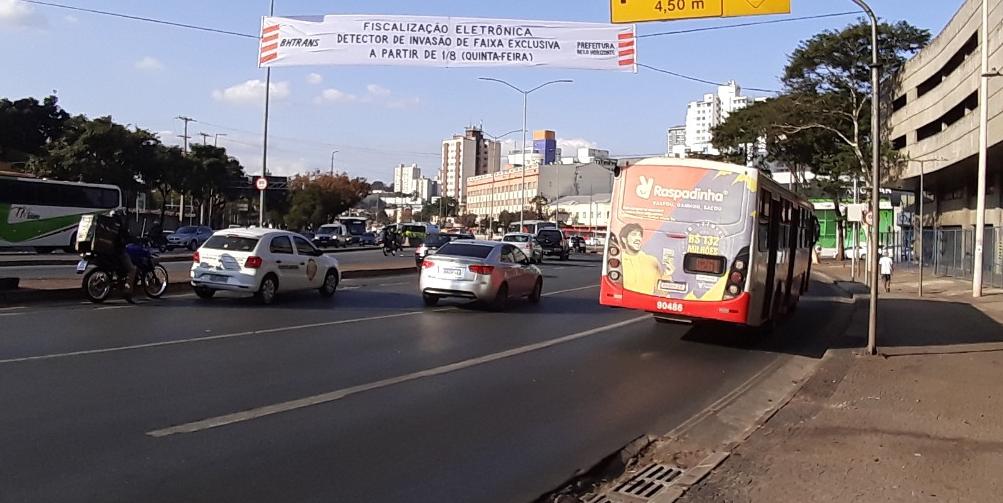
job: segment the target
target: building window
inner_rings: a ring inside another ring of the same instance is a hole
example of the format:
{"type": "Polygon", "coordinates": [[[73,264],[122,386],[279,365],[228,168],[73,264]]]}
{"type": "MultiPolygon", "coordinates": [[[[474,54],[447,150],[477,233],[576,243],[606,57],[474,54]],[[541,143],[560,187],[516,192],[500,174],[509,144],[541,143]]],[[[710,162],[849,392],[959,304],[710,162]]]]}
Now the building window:
{"type": "Polygon", "coordinates": [[[892,140],[892,148],[895,150],[901,150],[907,146],[907,142],[906,135],[903,135],[899,137],[892,140]]]}

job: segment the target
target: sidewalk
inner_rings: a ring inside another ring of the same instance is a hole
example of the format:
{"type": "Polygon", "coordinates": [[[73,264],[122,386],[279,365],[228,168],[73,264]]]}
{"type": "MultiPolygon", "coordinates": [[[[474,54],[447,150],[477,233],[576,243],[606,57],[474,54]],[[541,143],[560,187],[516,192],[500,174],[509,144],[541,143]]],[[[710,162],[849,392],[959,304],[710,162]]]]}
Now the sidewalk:
{"type": "MultiPolygon", "coordinates": [[[[679,502],[885,502],[914,501],[989,502],[1003,500],[1003,388],[1003,294],[995,292],[973,303],[970,283],[941,278],[925,286],[924,299],[915,297],[917,271],[899,270],[891,294],[881,295],[878,342],[881,357],[865,356],[858,350],[867,344],[867,299],[859,296],[851,327],[826,357],[818,372],[792,399],[702,482],[690,489],[679,502]]],[[[849,268],[823,263],[816,270],[837,280],[849,280],[849,268]]],[[[862,291],[860,284],[847,284],[856,291],[862,291]]]]}

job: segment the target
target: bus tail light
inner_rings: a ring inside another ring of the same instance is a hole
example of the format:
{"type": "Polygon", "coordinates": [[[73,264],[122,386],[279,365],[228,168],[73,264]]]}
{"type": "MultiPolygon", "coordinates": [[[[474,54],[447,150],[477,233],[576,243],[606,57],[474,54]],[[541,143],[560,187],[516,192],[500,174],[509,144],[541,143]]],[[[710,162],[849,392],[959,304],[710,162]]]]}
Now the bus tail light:
{"type": "Polygon", "coordinates": [[[723,297],[726,300],[737,298],[745,289],[748,272],[749,256],[749,248],[747,247],[741,250],[732,265],[723,297]]]}

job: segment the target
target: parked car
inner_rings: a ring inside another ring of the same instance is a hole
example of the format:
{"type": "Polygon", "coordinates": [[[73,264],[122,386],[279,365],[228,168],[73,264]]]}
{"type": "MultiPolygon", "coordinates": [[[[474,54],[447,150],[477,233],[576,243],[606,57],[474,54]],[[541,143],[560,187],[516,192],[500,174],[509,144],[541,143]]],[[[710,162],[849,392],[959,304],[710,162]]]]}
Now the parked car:
{"type": "Polygon", "coordinates": [[[530,258],[533,263],[540,264],[543,260],[543,248],[534,235],[527,233],[509,233],[502,237],[502,242],[510,243],[518,247],[530,258]]]}
{"type": "Polygon", "coordinates": [[[542,245],[544,256],[556,256],[563,260],[568,260],[570,253],[570,246],[562,230],[550,228],[540,229],[536,236],[537,241],[542,245]]]}
{"type": "Polygon", "coordinates": [[[213,235],[213,231],[210,227],[204,226],[182,226],[174,232],[167,235],[166,237],[168,249],[181,248],[186,248],[193,251],[202,245],[213,235]]]}
{"type": "Polygon", "coordinates": [[[427,235],[423,243],[416,248],[415,255],[416,267],[420,267],[423,259],[428,255],[436,253],[437,250],[450,242],[457,240],[472,240],[476,238],[470,234],[435,233],[427,235]]]}
{"type": "Polygon", "coordinates": [[[526,297],[532,303],[540,303],[543,286],[543,274],[520,249],[511,243],[475,240],[450,241],[435,254],[428,256],[422,261],[419,288],[426,306],[436,306],[441,298],[458,298],[482,302],[497,310],[503,310],[512,298],[526,297]]]}
{"type": "Polygon", "coordinates": [[[262,304],[271,304],[278,293],[299,290],[316,289],[324,297],[333,296],[341,279],[341,273],[337,259],[322,252],[301,235],[288,231],[255,228],[221,231],[211,236],[194,255],[191,271],[191,283],[197,296],[203,299],[211,299],[218,290],[253,293],[262,304]]]}
{"type": "Polygon", "coordinates": [[[315,246],[322,247],[342,247],[347,246],[350,238],[347,228],[343,225],[339,223],[322,225],[316,232],[312,241],[315,246]]]}

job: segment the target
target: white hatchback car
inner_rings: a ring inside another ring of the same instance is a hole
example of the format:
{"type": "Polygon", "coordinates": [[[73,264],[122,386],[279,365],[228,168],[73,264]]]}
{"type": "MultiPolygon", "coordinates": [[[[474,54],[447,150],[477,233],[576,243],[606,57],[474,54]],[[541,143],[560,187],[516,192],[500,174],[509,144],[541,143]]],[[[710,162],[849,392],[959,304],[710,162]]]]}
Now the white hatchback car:
{"type": "Polygon", "coordinates": [[[337,259],[324,254],[301,235],[283,230],[252,228],[248,229],[233,229],[216,232],[194,255],[191,271],[191,283],[196,294],[203,299],[210,299],[219,290],[253,293],[262,304],[271,304],[279,291],[317,289],[323,297],[333,296],[341,279],[341,273],[337,259]]]}

